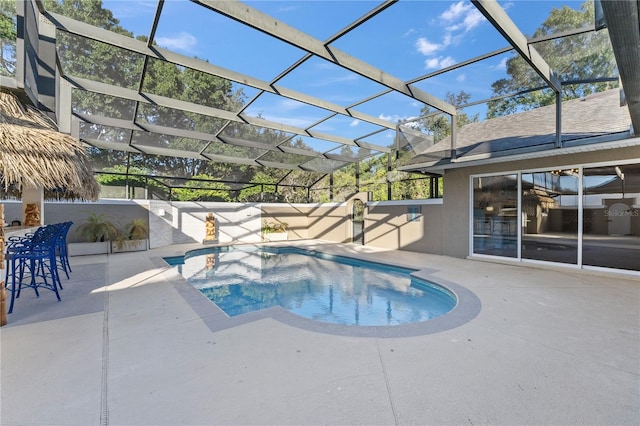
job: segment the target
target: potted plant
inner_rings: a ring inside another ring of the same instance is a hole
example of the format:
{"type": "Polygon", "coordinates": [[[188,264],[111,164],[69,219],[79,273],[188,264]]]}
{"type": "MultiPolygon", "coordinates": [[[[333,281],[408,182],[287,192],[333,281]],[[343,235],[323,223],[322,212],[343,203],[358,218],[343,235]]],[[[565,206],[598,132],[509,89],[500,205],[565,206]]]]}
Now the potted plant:
{"type": "Polygon", "coordinates": [[[130,220],[124,227],[117,228],[115,239],[112,243],[112,253],[122,252],[148,250],[148,226],[146,221],[141,218],[130,220]]]}
{"type": "Polygon", "coordinates": [[[117,235],[117,229],[113,223],[107,219],[106,214],[89,213],[86,220],[77,228],[75,234],[85,242],[68,243],[68,248],[69,256],[96,254],[105,254],[110,252],[110,240],[117,235]]]}
{"type": "Polygon", "coordinates": [[[285,241],[288,239],[288,235],[287,228],[288,224],[284,222],[268,221],[265,219],[262,226],[262,237],[264,241],[285,241]]]}

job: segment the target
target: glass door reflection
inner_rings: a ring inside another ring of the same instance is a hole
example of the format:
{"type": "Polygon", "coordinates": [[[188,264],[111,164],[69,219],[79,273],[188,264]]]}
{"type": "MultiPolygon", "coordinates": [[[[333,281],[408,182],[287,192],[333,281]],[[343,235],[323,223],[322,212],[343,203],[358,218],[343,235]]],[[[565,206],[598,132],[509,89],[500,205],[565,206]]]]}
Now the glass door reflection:
{"type": "Polygon", "coordinates": [[[517,190],[518,186],[517,175],[479,177],[473,178],[473,196],[474,200],[473,219],[473,253],[510,257],[517,257],[517,244],[518,224],[517,211],[518,197],[517,190]]]}
{"type": "Polygon", "coordinates": [[[578,258],[578,203],[579,169],[563,169],[522,174],[522,224],[521,257],[525,259],[529,259],[563,263],[577,264],[578,258]]]}
{"type": "Polygon", "coordinates": [[[584,223],[583,238],[583,265],[640,271],[640,164],[621,164],[608,166],[585,168],[583,182],[583,219],[584,223]]]}

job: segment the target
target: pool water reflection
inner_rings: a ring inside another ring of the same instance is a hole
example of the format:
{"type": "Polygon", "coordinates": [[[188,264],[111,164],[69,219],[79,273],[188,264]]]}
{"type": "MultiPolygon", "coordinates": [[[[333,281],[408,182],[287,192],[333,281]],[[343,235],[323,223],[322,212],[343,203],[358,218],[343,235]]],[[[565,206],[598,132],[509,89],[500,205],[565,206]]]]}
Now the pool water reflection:
{"type": "MultiPolygon", "coordinates": [[[[193,252],[185,256],[184,263],[175,266],[188,282],[198,289],[230,316],[234,316],[261,309],[278,306],[300,316],[323,322],[346,325],[379,326],[407,324],[429,320],[449,312],[456,304],[456,297],[445,288],[409,276],[412,270],[313,252],[295,248],[250,247],[238,248],[219,247],[193,252]]],[[[174,259],[170,263],[180,263],[174,259]]]]}

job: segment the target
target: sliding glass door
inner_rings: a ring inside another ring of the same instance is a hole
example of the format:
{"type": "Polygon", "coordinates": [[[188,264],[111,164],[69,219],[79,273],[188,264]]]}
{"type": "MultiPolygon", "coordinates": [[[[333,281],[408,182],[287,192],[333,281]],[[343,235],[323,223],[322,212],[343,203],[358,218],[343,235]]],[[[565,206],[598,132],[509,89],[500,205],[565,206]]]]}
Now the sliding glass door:
{"type": "Polygon", "coordinates": [[[584,168],[583,187],[583,220],[584,224],[583,239],[583,265],[633,270],[640,271],[640,164],[602,166],[584,168]]]}
{"type": "Polygon", "coordinates": [[[567,169],[565,170],[553,170],[522,174],[522,215],[523,225],[521,241],[521,258],[529,259],[564,263],[577,264],[578,260],[578,196],[579,182],[578,169],[567,169]]]}
{"type": "Polygon", "coordinates": [[[517,234],[518,222],[517,217],[518,189],[517,174],[500,176],[478,177],[473,179],[473,253],[509,257],[517,257],[517,234]]]}
{"type": "Polygon", "coordinates": [[[471,253],[538,261],[544,261],[582,266],[611,268],[634,271],[640,271],[640,162],[629,164],[609,164],[602,166],[586,166],[582,168],[564,168],[497,175],[472,177],[472,242],[471,253]]]}

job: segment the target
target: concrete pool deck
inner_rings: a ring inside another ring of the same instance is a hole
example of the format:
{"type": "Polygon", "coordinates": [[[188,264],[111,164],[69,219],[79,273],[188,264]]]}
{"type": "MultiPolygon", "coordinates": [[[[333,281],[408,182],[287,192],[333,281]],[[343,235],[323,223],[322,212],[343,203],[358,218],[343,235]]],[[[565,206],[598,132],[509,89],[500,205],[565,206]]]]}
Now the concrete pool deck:
{"type": "Polygon", "coordinates": [[[28,288],[16,302],[8,324],[0,329],[0,425],[190,425],[291,424],[382,425],[405,424],[451,425],[594,424],[637,425],[640,418],[640,277],[565,269],[543,269],[315,241],[288,242],[299,246],[426,269],[425,274],[439,281],[459,286],[478,305],[460,313],[460,324],[410,333],[361,336],[335,333],[319,324],[316,329],[303,321],[297,324],[274,313],[227,318],[162,261],[162,257],[179,255],[201,244],[173,246],[141,252],[71,258],[73,270],[70,281],[63,278],[62,302],[57,302],[52,292],[42,291],[39,299],[28,288]]]}

